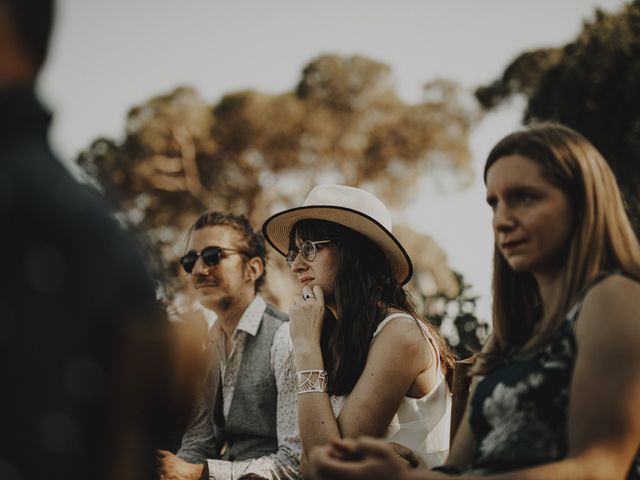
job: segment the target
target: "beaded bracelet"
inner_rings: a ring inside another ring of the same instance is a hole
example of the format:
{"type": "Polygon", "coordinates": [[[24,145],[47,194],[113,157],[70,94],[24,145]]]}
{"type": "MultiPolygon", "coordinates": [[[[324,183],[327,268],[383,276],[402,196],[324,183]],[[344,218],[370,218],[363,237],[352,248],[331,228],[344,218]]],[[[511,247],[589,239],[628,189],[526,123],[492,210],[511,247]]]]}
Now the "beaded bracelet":
{"type": "Polygon", "coordinates": [[[298,395],[306,393],[323,393],[327,392],[328,380],[328,374],[326,370],[303,370],[297,372],[297,393],[298,395]]]}

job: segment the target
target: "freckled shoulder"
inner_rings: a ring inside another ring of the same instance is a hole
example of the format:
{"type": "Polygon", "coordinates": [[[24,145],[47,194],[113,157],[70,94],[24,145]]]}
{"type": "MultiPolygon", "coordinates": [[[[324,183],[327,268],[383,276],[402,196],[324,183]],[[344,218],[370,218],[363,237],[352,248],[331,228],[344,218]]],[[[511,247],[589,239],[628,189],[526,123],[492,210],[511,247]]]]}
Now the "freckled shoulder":
{"type": "MultiPolygon", "coordinates": [[[[425,340],[424,335],[420,327],[417,323],[419,320],[403,316],[399,316],[385,324],[375,338],[374,343],[387,345],[391,345],[396,349],[409,349],[422,352],[424,348],[424,344],[425,340]]],[[[395,312],[391,312],[388,314],[398,313],[402,313],[399,311],[395,312]]]]}

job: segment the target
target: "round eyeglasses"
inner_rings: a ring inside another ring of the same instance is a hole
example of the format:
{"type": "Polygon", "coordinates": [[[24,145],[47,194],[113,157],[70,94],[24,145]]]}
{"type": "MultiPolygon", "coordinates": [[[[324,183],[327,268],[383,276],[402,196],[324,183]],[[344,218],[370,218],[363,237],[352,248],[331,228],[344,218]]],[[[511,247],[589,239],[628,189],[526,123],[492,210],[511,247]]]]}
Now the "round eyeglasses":
{"type": "Polygon", "coordinates": [[[190,251],[180,258],[180,263],[185,272],[189,274],[193,271],[198,258],[201,257],[206,266],[214,266],[220,263],[221,260],[226,256],[224,252],[228,252],[246,255],[244,252],[234,249],[215,246],[209,246],[204,248],[200,253],[193,250],[190,251]]]}
{"type": "Polygon", "coordinates": [[[314,261],[317,253],[317,249],[316,245],[321,244],[330,243],[332,240],[322,240],[316,241],[304,240],[299,248],[293,248],[289,250],[286,256],[286,260],[289,268],[291,268],[297,257],[300,252],[304,259],[310,262],[314,261]]]}

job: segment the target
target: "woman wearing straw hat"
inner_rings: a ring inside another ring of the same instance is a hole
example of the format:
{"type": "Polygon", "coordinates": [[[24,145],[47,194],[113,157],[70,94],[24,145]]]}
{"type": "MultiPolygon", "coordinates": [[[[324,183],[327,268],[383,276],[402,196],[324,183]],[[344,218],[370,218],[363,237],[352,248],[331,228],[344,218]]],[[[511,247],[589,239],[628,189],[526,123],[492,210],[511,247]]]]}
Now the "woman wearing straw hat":
{"type": "MultiPolygon", "coordinates": [[[[263,226],[264,236],[277,251],[286,257],[289,266],[300,282],[301,290],[290,313],[290,330],[296,357],[300,435],[305,453],[334,439],[367,435],[386,438],[390,441],[413,450],[417,458],[410,457],[409,462],[425,468],[440,464],[446,456],[449,443],[450,393],[444,376],[454,361],[442,338],[435,328],[420,319],[403,287],[412,276],[412,264],[405,250],[391,232],[390,215],[383,203],[375,196],[358,188],[336,185],[320,185],[311,190],[303,206],[281,212],[268,219],[263,226]]],[[[305,473],[305,454],[301,465],[305,473]]]]}

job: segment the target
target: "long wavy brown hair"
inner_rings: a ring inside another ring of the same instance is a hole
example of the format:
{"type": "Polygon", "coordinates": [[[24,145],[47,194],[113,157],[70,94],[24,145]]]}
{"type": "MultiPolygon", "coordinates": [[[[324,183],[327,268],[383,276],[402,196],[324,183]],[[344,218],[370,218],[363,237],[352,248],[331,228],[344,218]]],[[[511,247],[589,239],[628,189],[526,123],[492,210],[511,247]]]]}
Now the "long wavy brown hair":
{"type": "Polygon", "coordinates": [[[489,169],[500,158],[511,155],[521,155],[539,164],[542,176],[569,196],[575,216],[572,234],[562,273],[562,296],[555,311],[549,312],[553,320],[544,328],[534,329],[541,316],[541,304],[537,284],[531,272],[514,272],[496,247],[494,251],[493,270],[493,335],[475,365],[474,374],[485,374],[501,363],[509,350],[518,349],[529,351],[546,343],[587,285],[602,271],[621,270],[640,278],[640,247],[625,210],[623,200],[615,178],[606,161],[593,145],[580,134],[562,125],[551,123],[540,123],[506,136],[489,152],[484,171],[485,183],[489,169]]]}
{"type": "Polygon", "coordinates": [[[295,224],[290,237],[290,248],[296,248],[296,237],[305,240],[331,240],[337,254],[334,296],[338,319],[326,308],[321,339],[321,349],[326,370],[329,374],[328,391],[334,395],[343,395],[351,392],[363,371],[374,332],[391,308],[396,308],[406,312],[426,324],[437,346],[444,375],[453,367],[454,358],[437,329],[418,315],[409,295],[391,274],[391,269],[382,252],[372,241],[354,230],[332,222],[320,220],[304,220],[295,224]]]}

